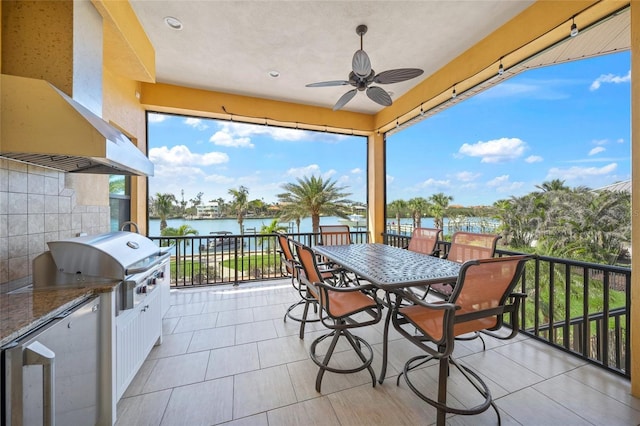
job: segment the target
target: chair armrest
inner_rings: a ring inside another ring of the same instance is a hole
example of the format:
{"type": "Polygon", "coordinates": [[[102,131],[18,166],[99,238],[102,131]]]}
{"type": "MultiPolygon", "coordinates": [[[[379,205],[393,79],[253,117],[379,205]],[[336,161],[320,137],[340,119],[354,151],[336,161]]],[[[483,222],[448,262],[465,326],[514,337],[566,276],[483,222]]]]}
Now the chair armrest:
{"type": "Polygon", "coordinates": [[[444,301],[432,302],[427,302],[418,297],[413,293],[409,291],[403,291],[396,293],[401,297],[415,304],[415,305],[419,305],[429,309],[440,310],[450,310],[454,311],[460,309],[460,306],[455,304],[444,301]]]}
{"type": "Polygon", "coordinates": [[[312,283],[318,287],[323,288],[329,291],[346,293],[348,292],[368,290],[376,290],[376,287],[371,284],[362,284],[353,286],[343,287],[339,287],[333,286],[323,282],[319,282],[315,283],[312,283]]]}

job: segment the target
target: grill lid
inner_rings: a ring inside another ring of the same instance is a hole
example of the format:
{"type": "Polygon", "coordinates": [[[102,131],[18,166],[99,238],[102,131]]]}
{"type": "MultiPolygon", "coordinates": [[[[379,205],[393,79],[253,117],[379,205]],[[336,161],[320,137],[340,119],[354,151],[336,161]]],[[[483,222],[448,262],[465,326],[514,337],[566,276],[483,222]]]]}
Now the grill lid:
{"type": "Polygon", "coordinates": [[[150,239],[140,234],[126,231],[120,231],[79,237],[47,242],[57,268],[60,272],[116,279],[120,280],[129,275],[145,271],[169,254],[170,247],[161,249],[150,239]]]}

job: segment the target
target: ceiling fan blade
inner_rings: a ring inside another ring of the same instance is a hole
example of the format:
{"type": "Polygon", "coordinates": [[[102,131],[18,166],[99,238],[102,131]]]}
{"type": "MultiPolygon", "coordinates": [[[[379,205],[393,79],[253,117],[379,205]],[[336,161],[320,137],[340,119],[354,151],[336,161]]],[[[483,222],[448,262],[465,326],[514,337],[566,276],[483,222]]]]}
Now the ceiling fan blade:
{"type": "Polygon", "coordinates": [[[345,105],[356,95],[357,91],[357,89],[352,89],[341,96],[341,97],[336,103],[333,108],[334,112],[335,111],[340,109],[345,105]]]}
{"type": "Polygon", "coordinates": [[[415,68],[405,68],[401,69],[395,69],[382,72],[378,74],[374,78],[374,82],[381,84],[387,84],[396,83],[408,80],[416,77],[423,74],[423,70],[415,68]]]}
{"type": "Polygon", "coordinates": [[[392,100],[389,94],[383,89],[379,87],[375,86],[370,86],[366,91],[367,96],[372,100],[377,103],[384,106],[388,106],[392,105],[392,100]]]}
{"type": "Polygon", "coordinates": [[[353,57],[352,64],[353,73],[360,77],[367,77],[371,72],[371,63],[369,58],[367,54],[364,50],[360,49],[361,50],[356,51],[353,57]]]}
{"type": "Polygon", "coordinates": [[[305,85],[305,87],[326,87],[335,86],[350,85],[349,81],[343,80],[336,80],[332,81],[329,81],[313,83],[305,85]]]}

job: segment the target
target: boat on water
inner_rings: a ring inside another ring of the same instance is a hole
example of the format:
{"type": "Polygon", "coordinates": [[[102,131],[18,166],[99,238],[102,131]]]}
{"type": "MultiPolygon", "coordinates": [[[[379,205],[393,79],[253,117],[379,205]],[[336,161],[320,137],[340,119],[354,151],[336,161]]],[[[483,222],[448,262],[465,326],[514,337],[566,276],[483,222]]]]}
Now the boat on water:
{"type": "Polygon", "coordinates": [[[234,250],[241,245],[246,247],[246,243],[242,241],[242,237],[228,237],[233,233],[228,231],[214,231],[209,234],[214,236],[211,238],[207,238],[207,245],[201,245],[200,250],[203,251],[219,251],[234,250]]]}
{"type": "Polygon", "coordinates": [[[363,215],[357,214],[353,214],[348,216],[348,219],[339,219],[339,222],[344,225],[348,225],[351,228],[366,228],[367,224],[367,219],[363,215]]]}

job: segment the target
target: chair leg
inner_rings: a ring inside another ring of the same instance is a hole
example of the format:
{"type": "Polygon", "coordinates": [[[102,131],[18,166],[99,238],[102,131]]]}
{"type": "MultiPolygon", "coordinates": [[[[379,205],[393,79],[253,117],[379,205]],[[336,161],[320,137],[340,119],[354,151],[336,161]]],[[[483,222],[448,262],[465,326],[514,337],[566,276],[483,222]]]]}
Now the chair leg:
{"type": "Polygon", "coordinates": [[[317,302],[309,297],[303,297],[302,299],[288,307],[285,313],[284,318],[284,322],[286,322],[288,318],[295,321],[300,322],[300,329],[299,333],[300,339],[304,339],[304,334],[305,326],[307,322],[319,322],[321,318],[307,319],[309,304],[313,304],[314,310],[317,314],[318,310],[317,302]],[[292,312],[293,310],[304,303],[303,313],[301,317],[295,316],[292,312]]]}
{"type": "MultiPolygon", "coordinates": [[[[439,360],[439,369],[438,392],[438,402],[441,404],[446,405],[447,393],[447,385],[449,372],[448,367],[448,357],[444,357],[439,360]]],[[[447,412],[438,407],[437,412],[437,426],[445,426],[446,414],[447,412]]]]}
{"type": "MultiPolygon", "coordinates": [[[[372,358],[372,351],[370,357],[368,358],[363,354],[362,349],[362,343],[369,346],[364,340],[359,337],[354,335],[348,331],[344,331],[345,336],[355,351],[358,356],[364,364],[369,372],[372,378],[372,387],[375,387],[376,383],[376,377],[372,367],[371,368],[372,358]]],[[[370,346],[369,348],[370,352],[371,350],[370,346]]]]}
{"type": "MultiPolygon", "coordinates": [[[[308,310],[310,301],[306,299],[303,312],[302,321],[300,321],[299,339],[304,339],[305,324],[306,326],[308,310]]],[[[316,305],[315,303],[314,306],[316,305]]]]}
{"type": "MultiPolygon", "coordinates": [[[[473,415],[481,413],[485,411],[491,406],[497,413],[499,425],[501,420],[499,411],[493,401],[489,389],[479,375],[464,365],[460,365],[450,357],[444,357],[439,359],[438,395],[437,400],[428,397],[415,387],[411,381],[408,373],[418,365],[423,364],[425,355],[421,355],[412,358],[406,363],[403,371],[403,375],[408,386],[417,396],[437,409],[437,425],[445,425],[446,413],[452,413],[462,415],[473,415]],[[484,397],[484,401],[473,407],[469,408],[460,408],[451,406],[446,404],[447,388],[447,383],[449,371],[449,365],[453,365],[457,368],[467,381],[469,381],[480,394],[484,397]],[[414,365],[414,362],[420,360],[420,364],[414,365]]],[[[434,359],[432,356],[427,358],[434,359]]]]}
{"type": "MultiPolygon", "coordinates": [[[[324,373],[327,369],[328,363],[338,342],[340,335],[340,330],[335,330],[329,335],[333,334],[333,338],[331,342],[328,350],[323,360],[317,375],[316,380],[316,385],[315,387],[317,392],[321,392],[321,384],[324,373]]],[[[311,349],[312,353],[315,353],[316,342],[317,343],[320,341],[318,339],[312,343],[311,349]]]]}
{"type": "Polygon", "coordinates": [[[486,349],[486,345],[485,341],[480,333],[481,332],[472,332],[474,333],[470,336],[467,337],[463,336],[459,336],[454,338],[457,340],[464,341],[468,341],[473,340],[479,338],[482,343],[482,347],[483,353],[486,349]]]}
{"type": "Polygon", "coordinates": [[[316,390],[321,393],[321,384],[325,371],[343,374],[355,373],[364,369],[368,370],[372,378],[373,385],[375,388],[376,376],[371,365],[373,358],[373,348],[363,339],[350,333],[349,330],[337,329],[329,333],[318,338],[312,342],[310,349],[310,356],[316,365],[320,368],[316,378],[316,390]],[[329,362],[337,344],[340,336],[344,336],[353,348],[356,353],[363,363],[351,369],[341,369],[328,366],[329,362]],[[327,352],[321,360],[316,354],[316,348],[317,344],[330,337],[332,337],[332,339],[327,352]],[[362,352],[362,347],[367,348],[369,357],[362,352]]]}

